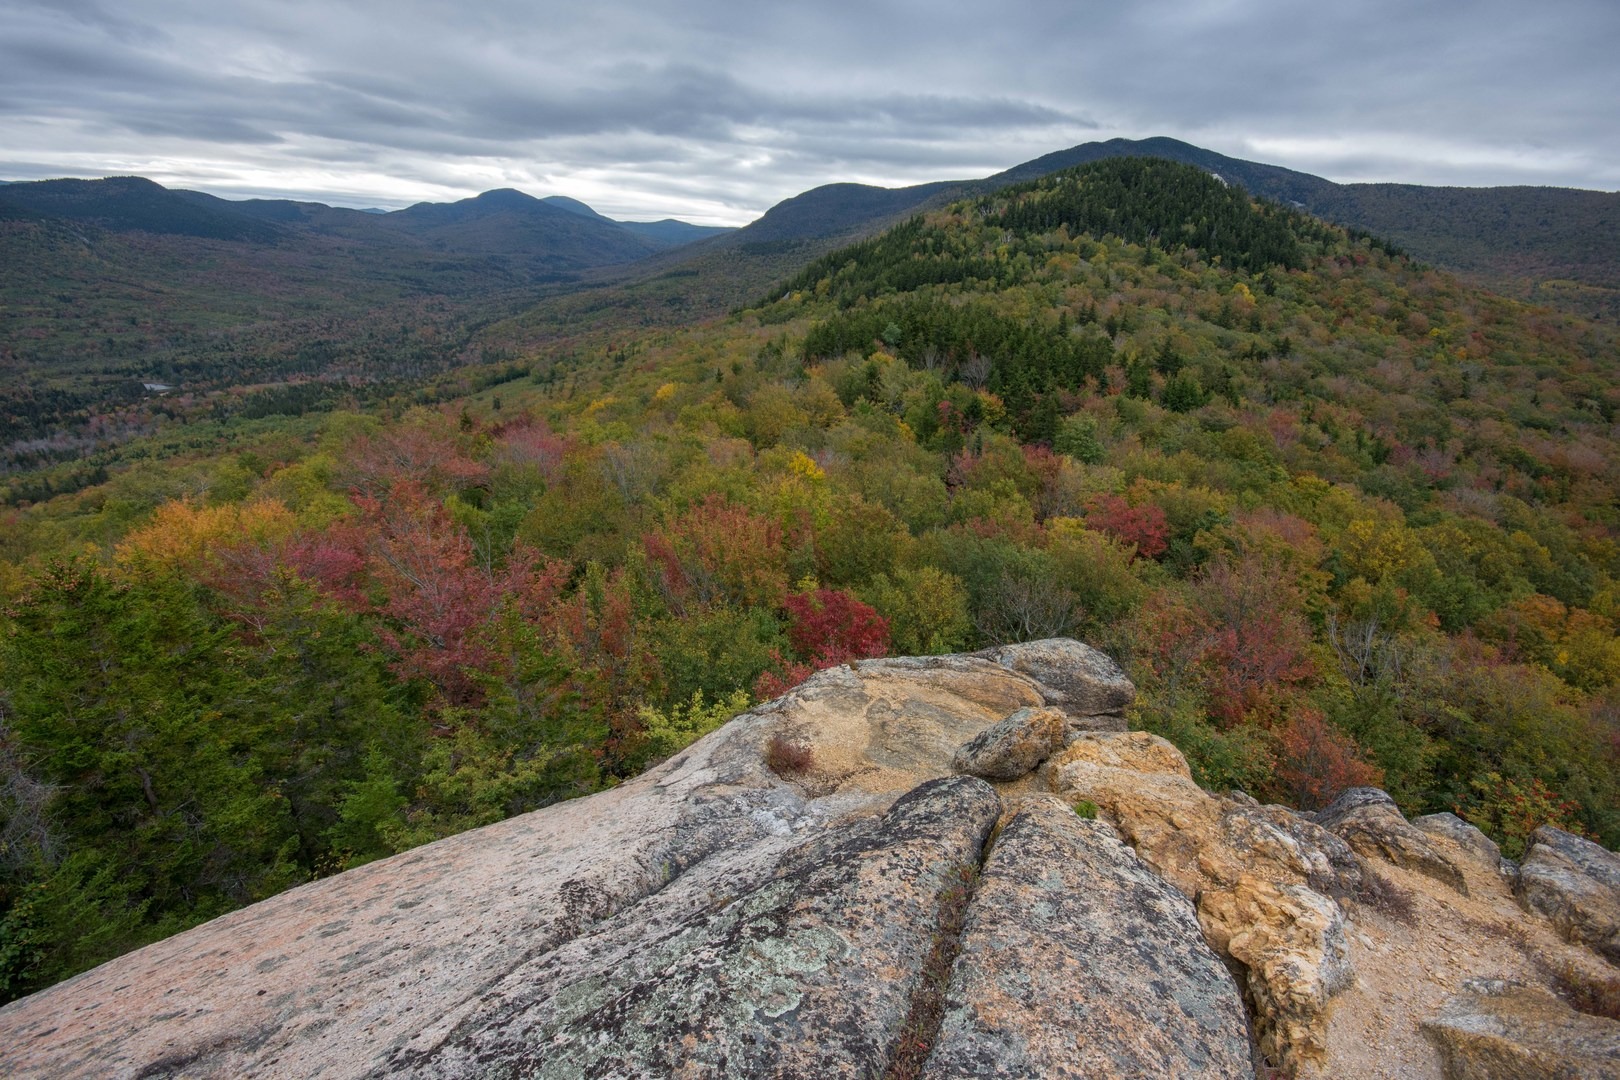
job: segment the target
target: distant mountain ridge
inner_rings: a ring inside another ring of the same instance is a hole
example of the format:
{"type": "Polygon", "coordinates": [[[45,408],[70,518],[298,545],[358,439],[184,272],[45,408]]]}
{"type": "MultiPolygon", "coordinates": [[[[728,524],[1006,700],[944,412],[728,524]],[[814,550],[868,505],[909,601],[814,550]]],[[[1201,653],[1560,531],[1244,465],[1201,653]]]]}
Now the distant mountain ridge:
{"type": "Polygon", "coordinates": [[[1082,143],[980,179],[950,180],[892,189],[849,183],[821,186],[779,203],[746,228],[719,230],[677,221],[618,222],[567,196],[536,197],[505,188],[451,203],[424,203],[387,213],[278,199],[227,200],[196,191],[171,190],[143,177],[10,182],[0,186],[0,362],[26,375],[0,390],[0,423],[24,443],[66,430],[109,401],[138,401],[143,382],[216,387],[310,371],[370,379],[388,371],[417,377],[484,358],[595,348],[630,329],[690,324],[755,300],[824,254],[930,209],[1075,165],[1120,156],[1154,156],[1200,167],[1248,190],[1390,240],[1416,257],[1508,295],[1606,319],[1620,318],[1620,194],[1543,188],[1456,189],[1387,184],[1342,185],[1290,169],[1231,158],[1170,138],[1082,143]],[[353,326],[391,326],[389,345],[353,350],[353,326]],[[406,325],[420,328],[423,341],[407,342],[406,325]]]}
{"type": "Polygon", "coordinates": [[[729,231],[677,221],[617,222],[566,196],[537,198],[512,189],[498,189],[452,203],[419,203],[394,213],[340,208],[319,203],[267,199],[227,200],[199,192],[167,188],[141,177],[112,177],[99,180],[67,179],[8,183],[0,200],[0,220],[56,219],[77,222],[116,232],[136,231],[154,234],[275,245],[294,243],[304,231],[374,244],[382,248],[426,244],[438,250],[460,254],[522,254],[545,263],[551,271],[570,271],[634,261],[650,254],[729,231]]]}
{"type": "MultiPolygon", "coordinates": [[[[698,245],[647,263],[647,272],[658,275],[676,263],[735,262],[769,264],[763,274],[746,265],[717,267],[720,276],[770,277],[833,246],[959,198],[1101,159],[1122,156],[1157,156],[1204,169],[1251,192],[1393,242],[1422,260],[1463,273],[1509,295],[1557,304],[1582,314],[1620,317],[1620,193],[1532,186],[1469,188],[1392,184],[1341,184],[1289,168],[1238,159],[1167,137],[1090,142],[1050,153],[985,178],[939,181],[893,189],[847,182],[823,185],[782,201],[740,230],[701,226],[677,220],[617,221],[568,196],[534,197],[512,189],[499,189],[453,203],[420,203],[400,211],[355,210],[288,200],[228,200],[192,191],[172,190],[140,177],[7,182],[0,189],[0,221],[43,217],[94,224],[102,228],[264,244],[288,244],[302,230],[390,247],[403,244],[463,255],[520,255],[549,274],[626,266],[691,245],[698,245]]],[[[721,283],[715,295],[750,291],[721,283]]]]}
{"type": "Polygon", "coordinates": [[[7,184],[0,200],[0,217],[15,219],[34,217],[55,218],[119,229],[214,239],[276,244],[283,237],[277,225],[250,214],[222,210],[211,203],[226,205],[224,199],[204,203],[140,177],[122,176],[96,180],[65,179],[7,184]]]}
{"type": "Polygon", "coordinates": [[[940,182],[893,189],[842,183],[818,187],[775,205],[764,216],[720,242],[738,248],[789,241],[856,238],[954,200],[1109,157],[1158,157],[1202,168],[1259,196],[1301,209],[1339,225],[1360,229],[1395,243],[1420,260],[1467,274],[1489,287],[1516,297],[1554,303],[1583,314],[1620,317],[1620,193],[1541,187],[1458,188],[1399,184],[1342,184],[1279,166],[1236,159],[1168,137],[1117,139],[1087,143],[1048,154],[983,179],[940,182]]]}
{"type": "MultiPolygon", "coordinates": [[[[613,221],[621,227],[669,246],[678,246],[731,232],[732,228],[717,226],[701,226],[670,218],[650,222],[636,221],[613,221]]],[[[541,199],[545,203],[584,216],[606,221],[613,220],[605,217],[583,202],[564,196],[551,196],[541,199]]]]}

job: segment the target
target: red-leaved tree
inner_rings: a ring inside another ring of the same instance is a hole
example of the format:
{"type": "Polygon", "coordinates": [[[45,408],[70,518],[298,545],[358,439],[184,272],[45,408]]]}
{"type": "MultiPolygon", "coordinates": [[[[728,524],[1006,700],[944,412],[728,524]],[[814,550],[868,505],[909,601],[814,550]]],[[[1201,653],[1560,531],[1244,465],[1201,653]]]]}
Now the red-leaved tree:
{"type": "Polygon", "coordinates": [[[1134,544],[1136,557],[1156,559],[1167,550],[1170,529],[1163,509],[1151,502],[1133,506],[1122,495],[1104,494],[1093,497],[1088,506],[1085,520],[1088,527],[1111,535],[1125,543],[1134,544]]]}
{"type": "Polygon", "coordinates": [[[380,612],[386,617],[378,636],[396,653],[395,668],[403,678],[427,678],[448,705],[477,705],[484,699],[479,674],[497,674],[500,653],[492,647],[491,634],[503,605],[511,602],[526,619],[535,619],[552,608],[567,579],[568,567],[520,544],[501,568],[491,568],[481,562],[466,531],[449,517],[442,505],[411,484],[399,484],[385,502],[362,496],[355,496],[370,531],[369,563],[373,582],[381,588],[380,612]]]}
{"type": "Polygon", "coordinates": [[[671,519],[661,530],[643,536],[643,545],[657,584],[672,610],[680,615],[713,603],[776,608],[787,591],[782,529],[768,517],[729,502],[722,496],[713,494],[671,519]]]}
{"type": "Polygon", "coordinates": [[[1252,715],[1265,722],[1287,692],[1316,674],[1309,653],[1311,634],[1300,612],[1302,602],[1289,574],[1274,560],[1251,554],[1219,559],[1208,565],[1196,591],[1213,626],[1202,659],[1213,714],[1225,725],[1235,724],[1252,715]]]}
{"type": "Polygon", "coordinates": [[[1345,789],[1360,786],[1377,786],[1384,780],[1381,770],[1363,759],[1361,750],[1354,740],[1337,729],[1316,710],[1299,706],[1278,733],[1277,777],[1287,796],[1302,809],[1314,809],[1324,806],[1345,789]]]}
{"type": "Polygon", "coordinates": [[[787,596],[783,605],[789,616],[788,637],[798,660],[789,663],[778,656],[779,669],[763,673],[756,683],[755,692],[762,698],[778,696],[818,671],[854,660],[883,656],[889,649],[889,629],[887,621],[875,609],[842,590],[816,589],[787,596]]]}

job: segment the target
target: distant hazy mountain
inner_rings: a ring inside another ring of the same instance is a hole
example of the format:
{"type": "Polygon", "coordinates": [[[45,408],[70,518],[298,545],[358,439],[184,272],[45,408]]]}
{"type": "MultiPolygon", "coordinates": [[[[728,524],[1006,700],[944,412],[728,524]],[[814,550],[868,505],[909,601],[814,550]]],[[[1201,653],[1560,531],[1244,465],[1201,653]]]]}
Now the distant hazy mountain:
{"type": "Polygon", "coordinates": [[[837,236],[861,229],[870,224],[909,214],[934,200],[954,198],[970,181],[942,181],[896,189],[851,183],[841,183],[821,186],[779,203],[759,219],[738,232],[738,242],[755,243],[837,236]]]}
{"type": "MultiPolygon", "coordinates": [[[[282,237],[281,231],[262,219],[205,204],[140,177],[115,177],[99,180],[53,180],[7,184],[0,198],[0,215],[11,218],[46,217],[86,223],[117,231],[135,230],[159,234],[276,244],[282,237]]],[[[212,200],[226,207],[224,200],[212,200]]]]}
{"type": "MultiPolygon", "coordinates": [[[[614,221],[621,227],[653,241],[663,247],[674,247],[725,234],[734,230],[725,227],[696,225],[678,220],[668,218],[650,222],[632,221],[614,221]]],[[[603,221],[612,221],[582,202],[565,196],[548,196],[541,201],[571,212],[603,221]]]]}
{"type": "Polygon", "coordinates": [[[367,381],[419,377],[468,362],[467,342],[474,328],[532,306],[541,296],[578,290],[589,276],[642,261],[713,231],[677,222],[619,224],[572,200],[562,204],[506,189],[447,204],[424,203],[387,214],[275,199],[227,200],[199,192],[171,190],[140,177],[11,183],[0,189],[0,362],[11,375],[0,383],[0,452],[72,454],[79,443],[37,451],[37,441],[76,431],[97,411],[141,399],[147,382],[184,387],[187,393],[316,372],[367,381]]]}
{"type": "Polygon", "coordinates": [[[621,223],[602,216],[581,202],[561,197],[539,199],[508,188],[452,203],[422,203],[394,212],[337,208],[318,203],[266,199],[228,200],[197,192],[169,189],[137,176],[96,180],[53,180],[7,184],[0,198],[0,218],[65,220],[89,224],[115,233],[136,231],[150,234],[293,246],[309,236],[340,237],[388,252],[402,245],[428,248],[451,255],[516,255],[552,274],[634,261],[652,253],[728,231],[674,221],[621,223]]]}

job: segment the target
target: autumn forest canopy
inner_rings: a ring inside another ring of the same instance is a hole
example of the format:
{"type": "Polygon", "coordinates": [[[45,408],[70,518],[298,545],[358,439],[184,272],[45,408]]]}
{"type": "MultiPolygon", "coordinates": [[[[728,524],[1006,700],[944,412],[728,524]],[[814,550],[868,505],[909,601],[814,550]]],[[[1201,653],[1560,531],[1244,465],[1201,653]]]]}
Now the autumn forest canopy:
{"type": "Polygon", "coordinates": [[[1261,200],[1192,166],[1130,157],[1099,162],[949,204],[798,267],[730,316],[674,328],[606,327],[594,336],[545,337],[510,304],[375,290],[398,320],[331,317],[282,338],[263,320],[248,339],[189,332],[262,374],[269,359],[335,349],[378,379],[342,385],[254,382],[185,402],[103,460],[40,437],[35,458],[11,460],[0,548],[0,993],[8,999],[294,884],[630,778],[748,706],[840,662],[1070,635],[1117,656],[1141,691],[1132,722],[1176,742],[1204,785],[1313,809],[1352,784],[1384,786],[1407,812],[1455,811],[1516,853],[1543,822],[1620,846],[1620,450],[1614,438],[1620,358],[1611,328],[1472,288],[1381,241],[1261,200]]]}

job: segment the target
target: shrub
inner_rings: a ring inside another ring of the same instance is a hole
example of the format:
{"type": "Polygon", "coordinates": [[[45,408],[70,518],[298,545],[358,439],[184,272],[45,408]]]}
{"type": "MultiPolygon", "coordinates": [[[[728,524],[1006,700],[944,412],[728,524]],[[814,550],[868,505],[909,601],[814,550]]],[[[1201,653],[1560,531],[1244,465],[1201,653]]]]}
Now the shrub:
{"type": "Polygon", "coordinates": [[[797,741],[784,733],[779,732],[773,736],[767,745],[764,759],[767,766],[771,771],[784,778],[801,775],[809,771],[814,765],[814,753],[811,747],[797,741]]]}
{"type": "Polygon", "coordinates": [[[1382,781],[1382,771],[1362,759],[1360,747],[1349,737],[1340,732],[1315,709],[1299,706],[1279,735],[1277,776],[1287,793],[1301,808],[1309,810],[1324,806],[1340,792],[1352,787],[1379,785],[1382,781]]]}
{"type": "Polygon", "coordinates": [[[783,603],[790,617],[788,635],[795,652],[818,669],[835,666],[850,660],[882,656],[888,650],[889,638],[888,623],[876,610],[845,591],[820,588],[788,596],[783,603]]]}

